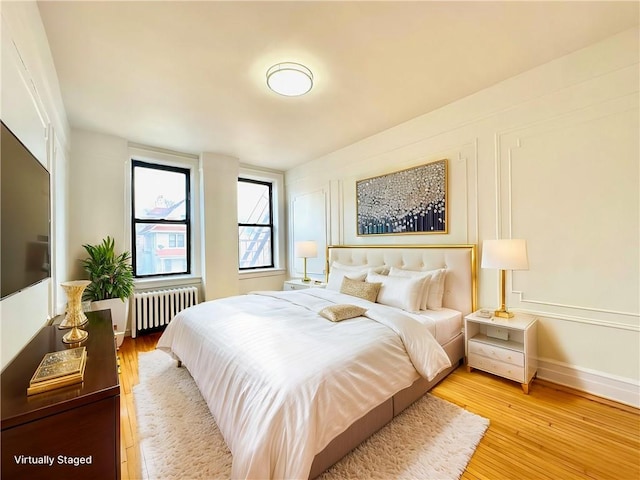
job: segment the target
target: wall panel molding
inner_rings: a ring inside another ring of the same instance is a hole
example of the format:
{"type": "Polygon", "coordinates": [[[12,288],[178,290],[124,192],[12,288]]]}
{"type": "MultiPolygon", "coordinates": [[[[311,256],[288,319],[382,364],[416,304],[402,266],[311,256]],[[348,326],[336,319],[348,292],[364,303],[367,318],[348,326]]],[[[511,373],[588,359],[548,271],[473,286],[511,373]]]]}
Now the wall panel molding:
{"type": "Polygon", "coordinates": [[[638,147],[633,145],[633,123],[637,125],[639,97],[637,93],[620,95],[519,127],[496,132],[497,231],[500,238],[527,238],[530,251],[530,269],[535,270],[535,274],[512,273],[509,278],[510,293],[522,309],[528,304],[548,307],[552,310],[572,310],[581,315],[621,316],[636,324],[640,318],[637,301],[633,306],[633,285],[639,286],[639,271],[633,270],[634,258],[626,259],[617,254],[615,246],[616,241],[637,243],[637,233],[632,233],[638,222],[638,206],[625,205],[620,193],[606,184],[617,185],[627,176],[637,174],[638,147]],[[567,280],[563,283],[574,288],[573,300],[567,302],[559,301],[558,288],[562,287],[559,277],[567,280]],[[580,254],[592,263],[591,279],[580,277],[580,254]],[[621,290],[610,288],[606,295],[600,291],[616,278],[625,278],[621,290]],[[546,159],[546,171],[536,172],[535,163],[543,156],[551,156],[553,165],[546,159]],[[622,170],[608,168],[607,154],[615,156],[617,162],[623,162],[622,170]],[[553,280],[547,288],[541,281],[526,281],[536,276],[546,275],[553,280]],[[562,205],[558,205],[554,192],[562,189],[562,205]],[[582,207],[574,216],[570,210],[572,202],[582,207]],[[531,266],[531,250],[539,261],[531,266]],[[566,268],[555,268],[551,265],[554,261],[566,268]],[[524,199],[518,197],[519,190],[525,190],[524,199]],[[537,220],[540,226],[537,230],[531,224],[537,220]],[[607,145],[607,150],[598,151],[601,145],[607,145]],[[528,224],[522,220],[526,216],[528,224]]]}
{"type": "MultiPolygon", "coordinates": [[[[565,314],[540,310],[519,308],[517,311],[548,319],[595,326],[612,329],[630,331],[640,333],[640,324],[630,324],[619,322],[614,320],[598,319],[576,315],[565,314]]],[[[615,315],[619,315],[619,312],[606,312],[615,315]]],[[[637,318],[640,317],[637,315],[631,315],[637,318]]]]}
{"type": "Polygon", "coordinates": [[[27,147],[31,153],[51,172],[51,162],[49,150],[50,124],[48,115],[29,71],[11,34],[11,30],[3,16],[2,21],[2,67],[1,71],[2,97],[0,104],[2,108],[2,120],[27,147]]]}
{"type": "Polygon", "coordinates": [[[291,244],[289,249],[290,255],[290,272],[295,276],[301,275],[303,271],[303,260],[295,258],[295,241],[313,240],[317,242],[318,252],[317,258],[311,258],[307,260],[307,273],[319,276],[325,274],[325,252],[328,239],[327,234],[328,214],[328,187],[292,195],[290,202],[290,218],[291,244]]]}

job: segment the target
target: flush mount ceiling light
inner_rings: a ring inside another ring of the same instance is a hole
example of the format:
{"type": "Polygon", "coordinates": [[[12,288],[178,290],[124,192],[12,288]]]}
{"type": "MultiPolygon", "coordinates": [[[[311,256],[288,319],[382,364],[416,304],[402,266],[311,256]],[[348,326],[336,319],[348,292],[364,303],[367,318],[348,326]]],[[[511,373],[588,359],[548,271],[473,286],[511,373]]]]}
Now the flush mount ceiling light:
{"type": "Polygon", "coordinates": [[[313,74],[308,68],[301,64],[289,62],[290,63],[281,63],[274,65],[267,70],[267,84],[271,90],[281,95],[288,96],[300,96],[305,94],[310,91],[313,85],[313,74]]]}

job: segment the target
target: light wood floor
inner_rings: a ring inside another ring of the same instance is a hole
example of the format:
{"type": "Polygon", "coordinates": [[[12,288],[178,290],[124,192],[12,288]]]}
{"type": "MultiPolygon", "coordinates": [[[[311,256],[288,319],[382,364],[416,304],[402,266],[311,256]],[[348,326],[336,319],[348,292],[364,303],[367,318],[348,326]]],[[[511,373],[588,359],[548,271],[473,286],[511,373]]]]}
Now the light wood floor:
{"type": "MultiPolygon", "coordinates": [[[[478,371],[468,373],[464,367],[460,367],[431,391],[434,395],[459,405],[490,420],[490,426],[470,462],[462,478],[495,480],[502,479],[600,479],[631,480],[640,479],[640,410],[597,399],[535,379],[528,395],[524,395],[519,385],[478,371]]],[[[137,353],[153,350],[159,335],[147,335],[136,339],[126,338],[119,352],[121,371],[121,455],[123,480],[141,478],[142,464],[138,449],[137,427],[132,386],[138,382],[137,353]]]]}

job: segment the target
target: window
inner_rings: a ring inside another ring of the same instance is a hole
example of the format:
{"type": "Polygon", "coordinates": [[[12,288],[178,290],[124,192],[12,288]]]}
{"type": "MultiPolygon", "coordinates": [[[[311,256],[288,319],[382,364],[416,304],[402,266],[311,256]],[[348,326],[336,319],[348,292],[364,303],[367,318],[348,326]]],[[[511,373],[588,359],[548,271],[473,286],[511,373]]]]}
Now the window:
{"type": "Polygon", "coordinates": [[[191,228],[190,169],[149,163],[138,160],[132,160],[132,225],[133,239],[132,258],[135,277],[163,276],[190,273],[191,257],[190,244],[191,228]]]}
{"type": "Polygon", "coordinates": [[[239,239],[239,269],[242,270],[274,267],[273,212],[272,184],[269,182],[244,178],[238,178],[238,217],[239,239]]]}

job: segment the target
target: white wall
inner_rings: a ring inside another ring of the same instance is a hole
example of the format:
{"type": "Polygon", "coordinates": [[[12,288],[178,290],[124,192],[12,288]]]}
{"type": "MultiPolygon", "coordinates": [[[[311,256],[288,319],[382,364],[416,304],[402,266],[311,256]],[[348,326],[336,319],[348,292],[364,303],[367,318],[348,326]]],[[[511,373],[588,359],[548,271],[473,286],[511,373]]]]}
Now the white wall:
{"type": "Polygon", "coordinates": [[[51,175],[51,255],[52,279],[33,286],[3,300],[0,304],[1,365],[3,369],[45,323],[49,317],[61,312],[66,300],[58,283],[67,279],[65,255],[67,224],[67,204],[65,194],[69,130],[53,62],[42,22],[35,2],[0,2],[1,26],[1,106],[0,117],[49,171],[51,175]]]}
{"type": "MultiPolygon", "coordinates": [[[[639,74],[638,29],[633,29],[559,59],[287,172],[286,183],[290,213],[298,200],[319,192],[327,198],[328,208],[318,202],[316,217],[326,214],[326,236],[330,244],[389,244],[476,243],[495,238],[524,238],[528,241],[530,270],[515,273],[508,286],[508,305],[515,310],[531,312],[540,317],[538,345],[540,367],[538,376],[640,407],[640,267],[639,128],[638,96],[639,74]],[[359,237],[355,231],[355,181],[445,158],[449,159],[448,235],[398,235],[359,237]]],[[[498,277],[495,271],[479,270],[479,305],[491,308],[498,304],[498,277]]],[[[297,236],[306,235],[296,226],[297,236]]]]}
{"type": "Polygon", "coordinates": [[[51,134],[51,140],[52,196],[52,207],[53,211],[51,223],[51,233],[52,237],[51,254],[53,260],[52,267],[52,276],[55,280],[52,285],[52,293],[50,301],[50,310],[53,315],[65,313],[67,299],[66,294],[60,285],[60,283],[71,279],[67,260],[68,250],[69,218],[69,197],[68,193],[69,175],[69,154],[66,142],[52,129],[51,134]]]}
{"type": "Polygon", "coordinates": [[[206,252],[204,266],[204,281],[205,299],[209,300],[238,294],[238,230],[237,207],[237,181],[239,173],[239,163],[238,158],[212,153],[201,154],[204,207],[202,241],[206,246],[206,252]]]}
{"type": "Polygon", "coordinates": [[[71,136],[71,165],[68,192],[70,204],[69,217],[68,269],[73,280],[87,278],[80,261],[87,256],[82,244],[98,244],[107,236],[114,238],[117,252],[123,252],[130,241],[126,238],[125,199],[125,189],[129,148],[128,141],[119,137],[73,129],[71,136]]]}

